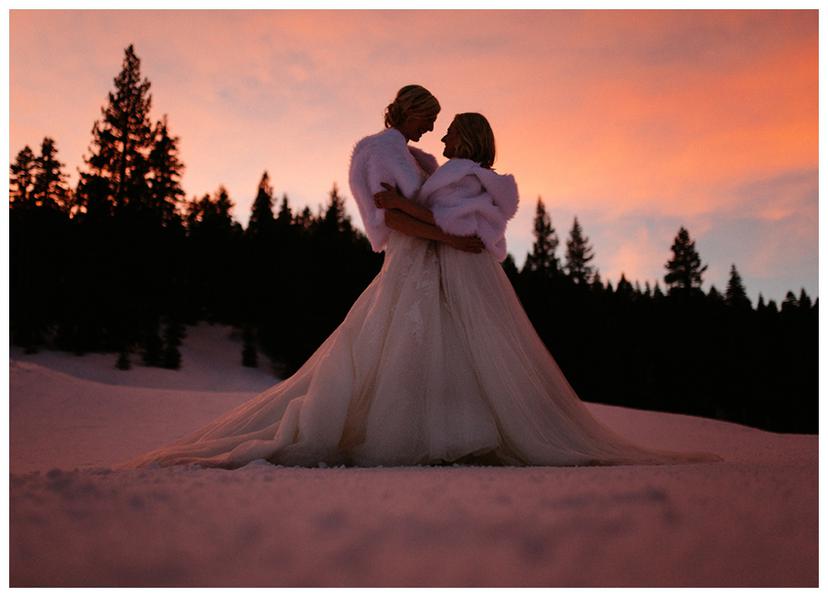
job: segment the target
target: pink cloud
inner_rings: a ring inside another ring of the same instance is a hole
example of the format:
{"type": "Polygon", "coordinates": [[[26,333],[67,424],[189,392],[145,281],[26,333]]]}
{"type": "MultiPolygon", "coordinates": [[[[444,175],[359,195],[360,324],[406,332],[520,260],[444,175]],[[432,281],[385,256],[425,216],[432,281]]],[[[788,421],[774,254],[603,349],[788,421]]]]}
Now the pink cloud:
{"type": "MultiPolygon", "coordinates": [[[[575,214],[599,213],[607,221],[628,216],[709,221],[715,235],[715,214],[745,208],[747,215],[778,221],[801,212],[801,205],[779,201],[757,206],[745,204],[732,188],[785,172],[815,169],[817,161],[818,30],[816,11],[11,11],[10,18],[11,105],[10,142],[12,156],[25,144],[36,145],[47,134],[56,138],[61,158],[73,174],[90,139],[89,131],[118,71],[125,46],[134,42],[145,75],[152,81],[153,117],[168,113],[173,134],[180,135],[187,195],[211,192],[223,182],[237,203],[236,216],[245,222],[261,171],[268,169],[278,193],[287,192],[297,206],[321,204],[335,180],[347,192],[347,163],[354,141],[381,128],[382,109],[401,85],[418,81],[436,92],[444,108],[433,133],[423,138],[422,148],[440,155],[442,134],[456,111],[481,111],[491,120],[498,141],[497,169],[515,174],[524,200],[507,236],[519,262],[531,245],[531,221],[537,196],[542,194],[563,239],[575,214]]],[[[662,259],[664,238],[638,236],[621,243],[596,230],[603,270],[616,271],[625,264],[644,273],[662,259]]],[[[727,255],[711,255],[710,261],[728,261],[727,255]]],[[[358,223],[355,207],[348,210],[358,223]]]]}

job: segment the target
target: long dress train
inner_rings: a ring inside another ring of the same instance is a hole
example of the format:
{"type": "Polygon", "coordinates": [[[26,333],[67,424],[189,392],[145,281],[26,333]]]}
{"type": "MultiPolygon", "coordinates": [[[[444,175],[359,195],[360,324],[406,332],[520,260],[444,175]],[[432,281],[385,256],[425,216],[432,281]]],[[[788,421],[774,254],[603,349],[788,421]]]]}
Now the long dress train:
{"type": "Polygon", "coordinates": [[[473,254],[391,232],[382,270],[356,301],[342,323],[294,375],[173,444],[148,453],[122,465],[126,467],[185,464],[235,468],[260,458],[287,465],[408,465],[451,462],[480,455],[498,464],[562,465],[689,462],[718,460],[710,454],[679,454],[640,448],[622,439],[595,420],[575,394],[530,323],[499,263],[488,252],[473,254]]]}

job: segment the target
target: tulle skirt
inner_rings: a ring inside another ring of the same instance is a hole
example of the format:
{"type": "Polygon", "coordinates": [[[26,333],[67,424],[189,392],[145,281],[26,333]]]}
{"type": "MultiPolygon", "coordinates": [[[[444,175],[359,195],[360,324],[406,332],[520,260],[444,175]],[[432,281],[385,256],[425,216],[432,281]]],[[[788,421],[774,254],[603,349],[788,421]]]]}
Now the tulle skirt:
{"type": "Polygon", "coordinates": [[[464,462],[516,465],[659,464],[721,460],[715,455],[700,453],[676,453],[642,448],[620,437],[594,419],[573,390],[533,328],[500,264],[489,253],[471,254],[444,245],[391,232],[382,269],[356,301],[341,324],[295,374],[178,441],[123,463],[124,468],[189,464],[234,468],[262,458],[284,465],[407,465],[464,462]]]}

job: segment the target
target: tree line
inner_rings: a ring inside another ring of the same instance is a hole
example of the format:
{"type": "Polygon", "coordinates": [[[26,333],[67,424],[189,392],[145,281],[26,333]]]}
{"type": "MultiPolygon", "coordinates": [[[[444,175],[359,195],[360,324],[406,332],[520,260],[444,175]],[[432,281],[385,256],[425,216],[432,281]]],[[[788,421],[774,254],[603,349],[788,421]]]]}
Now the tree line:
{"type": "MultiPolygon", "coordinates": [[[[38,154],[24,146],[10,167],[10,329],[12,343],[34,352],[44,346],[81,354],[99,351],[117,354],[113,365],[125,369],[136,364],[174,368],[182,366],[179,348],[187,326],[203,320],[235,326],[243,337],[242,364],[256,367],[264,357],[282,377],[296,370],[341,321],[356,298],[378,272],[383,261],[345,213],[344,200],[335,184],[319,210],[293,208],[285,193],[279,199],[265,170],[258,184],[246,229],[233,218],[234,202],[225,188],[187,199],[180,183],[184,167],[166,115],[152,123],[150,82],[141,76],[139,60],[131,44],[125,51],[122,68],[92,130],[92,139],[76,188],[70,190],[53,138],[44,137],[38,154]]],[[[520,270],[510,254],[503,265],[534,326],[580,396],[589,401],[715,417],[778,431],[817,432],[817,304],[804,292],[789,292],[780,306],[761,297],[754,309],[734,264],[724,294],[712,286],[706,294],[701,287],[706,269],[686,228],[679,229],[665,266],[664,287],[629,282],[623,274],[614,287],[593,267],[594,251],[576,217],[563,249],[542,199],[538,199],[534,221],[534,244],[520,270]]]]}

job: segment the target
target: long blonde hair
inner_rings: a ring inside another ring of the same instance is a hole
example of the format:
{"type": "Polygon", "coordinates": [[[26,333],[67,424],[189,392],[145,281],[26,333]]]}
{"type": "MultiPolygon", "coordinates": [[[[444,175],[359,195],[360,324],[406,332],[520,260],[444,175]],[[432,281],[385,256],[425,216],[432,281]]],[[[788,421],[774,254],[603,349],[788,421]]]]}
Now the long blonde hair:
{"type": "Polygon", "coordinates": [[[437,99],[428,90],[421,86],[412,84],[405,86],[399,90],[394,101],[386,107],[384,118],[386,128],[401,126],[409,116],[420,117],[436,117],[441,108],[437,99]]]}
{"type": "Polygon", "coordinates": [[[496,155],[494,134],[489,123],[485,117],[478,113],[463,113],[455,116],[453,123],[455,127],[460,140],[455,152],[455,157],[469,159],[478,163],[485,168],[491,168],[496,155]]]}

